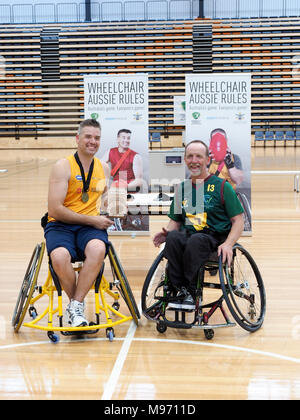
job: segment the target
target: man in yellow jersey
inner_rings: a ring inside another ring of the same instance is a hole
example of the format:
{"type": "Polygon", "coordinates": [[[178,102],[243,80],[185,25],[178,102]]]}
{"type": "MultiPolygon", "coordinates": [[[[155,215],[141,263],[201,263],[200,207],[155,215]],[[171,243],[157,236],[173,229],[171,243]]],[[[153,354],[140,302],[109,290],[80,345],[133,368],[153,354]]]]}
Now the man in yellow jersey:
{"type": "Polygon", "coordinates": [[[107,228],[114,223],[108,218],[99,214],[99,202],[106,190],[106,180],[109,176],[109,167],[94,156],[100,147],[101,126],[96,120],[90,119],[81,122],[76,136],[77,150],[76,154],[60,160],[55,164],[50,174],[48,200],[48,222],[44,230],[47,248],[54,269],[60,281],[62,287],[68,296],[70,300],[66,313],[70,323],[73,327],[89,325],[84,315],[84,299],[96,278],[99,272],[106,254],[108,243],[107,228]],[[79,274],[77,283],[72,264],[75,260],[84,260],[83,266],[79,274]]]}

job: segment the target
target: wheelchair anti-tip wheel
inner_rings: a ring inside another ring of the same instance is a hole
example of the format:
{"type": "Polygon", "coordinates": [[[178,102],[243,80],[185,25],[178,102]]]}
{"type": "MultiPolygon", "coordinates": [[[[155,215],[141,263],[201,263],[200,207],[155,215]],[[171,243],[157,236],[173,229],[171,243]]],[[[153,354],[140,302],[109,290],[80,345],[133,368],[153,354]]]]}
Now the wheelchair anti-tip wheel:
{"type": "Polygon", "coordinates": [[[254,332],[260,328],[264,320],[266,305],[266,298],[264,286],[262,278],[258,268],[255,262],[249,253],[240,245],[236,244],[233,248],[233,260],[229,267],[227,263],[223,266],[221,256],[219,259],[219,267],[220,281],[225,301],[234,319],[241,327],[250,332],[254,332]]]}
{"type": "Polygon", "coordinates": [[[45,243],[40,243],[42,244],[37,244],[33,252],[28,266],[24,277],[15,308],[12,319],[12,324],[14,328],[15,332],[17,332],[21,326],[35,289],[44,253],[45,247],[45,243]]]}

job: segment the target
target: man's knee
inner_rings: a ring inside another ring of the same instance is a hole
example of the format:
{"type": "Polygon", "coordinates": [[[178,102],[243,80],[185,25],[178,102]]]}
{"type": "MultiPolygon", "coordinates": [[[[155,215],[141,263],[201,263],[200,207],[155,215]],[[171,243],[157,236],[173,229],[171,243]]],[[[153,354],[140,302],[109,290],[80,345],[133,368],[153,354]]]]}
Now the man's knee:
{"type": "Polygon", "coordinates": [[[102,241],[98,239],[93,239],[87,243],[85,250],[85,254],[86,258],[92,259],[96,262],[102,262],[105,256],[106,252],[106,244],[102,241]]]}
{"type": "Polygon", "coordinates": [[[183,233],[179,231],[175,230],[168,232],[166,239],[166,244],[176,244],[182,241],[182,239],[183,233]]]}
{"type": "Polygon", "coordinates": [[[67,264],[71,263],[71,256],[69,252],[66,248],[62,247],[57,247],[59,248],[55,248],[50,254],[51,261],[53,265],[58,266],[64,267],[67,264]]]}
{"type": "Polygon", "coordinates": [[[198,234],[191,235],[189,239],[188,240],[188,246],[193,247],[205,246],[209,246],[209,240],[208,235],[201,233],[196,233],[198,234]]]}
{"type": "Polygon", "coordinates": [[[201,262],[205,262],[209,257],[210,254],[214,251],[215,247],[215,240],[209,235],[201,233],[193,234],[189,239],[185,248],[185,255],[189,255],[191,259],[198,257],[201,262]]]}

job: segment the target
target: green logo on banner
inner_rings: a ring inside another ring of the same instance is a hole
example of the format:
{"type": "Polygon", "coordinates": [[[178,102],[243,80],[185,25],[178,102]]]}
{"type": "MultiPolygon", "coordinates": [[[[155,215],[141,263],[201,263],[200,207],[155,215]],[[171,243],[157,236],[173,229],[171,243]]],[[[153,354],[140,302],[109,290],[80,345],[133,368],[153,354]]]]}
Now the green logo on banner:
{"type": "Polygon", "coordinates": [[[198,119],[200,117],[200,113],[198,112],[194,112],[193,111],[192,116],[194,119],[198,119]]]}
{"type": "Polygon", "coordinates": [[[98,113],[92,113],[91,116],[91,118],[97,120],[99,116],[98,113]]]}

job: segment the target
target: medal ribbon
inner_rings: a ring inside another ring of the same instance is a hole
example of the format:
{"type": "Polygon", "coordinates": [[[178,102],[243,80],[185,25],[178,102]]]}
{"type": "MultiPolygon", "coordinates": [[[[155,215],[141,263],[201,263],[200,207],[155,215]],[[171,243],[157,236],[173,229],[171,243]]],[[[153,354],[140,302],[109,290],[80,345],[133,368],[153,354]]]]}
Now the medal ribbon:
{"type": "Polygon", "coordinates": [[[76,161],[80,169],[82,179],[83,183],[83,192],[87,192],[89,188],[91,178],[94,167],[94,158],[90,166],[87,179],[85,179],[85,175],[83,167],[80,160],[78,156],[78,155],[77,151],[74,155],[76,161]]]}

